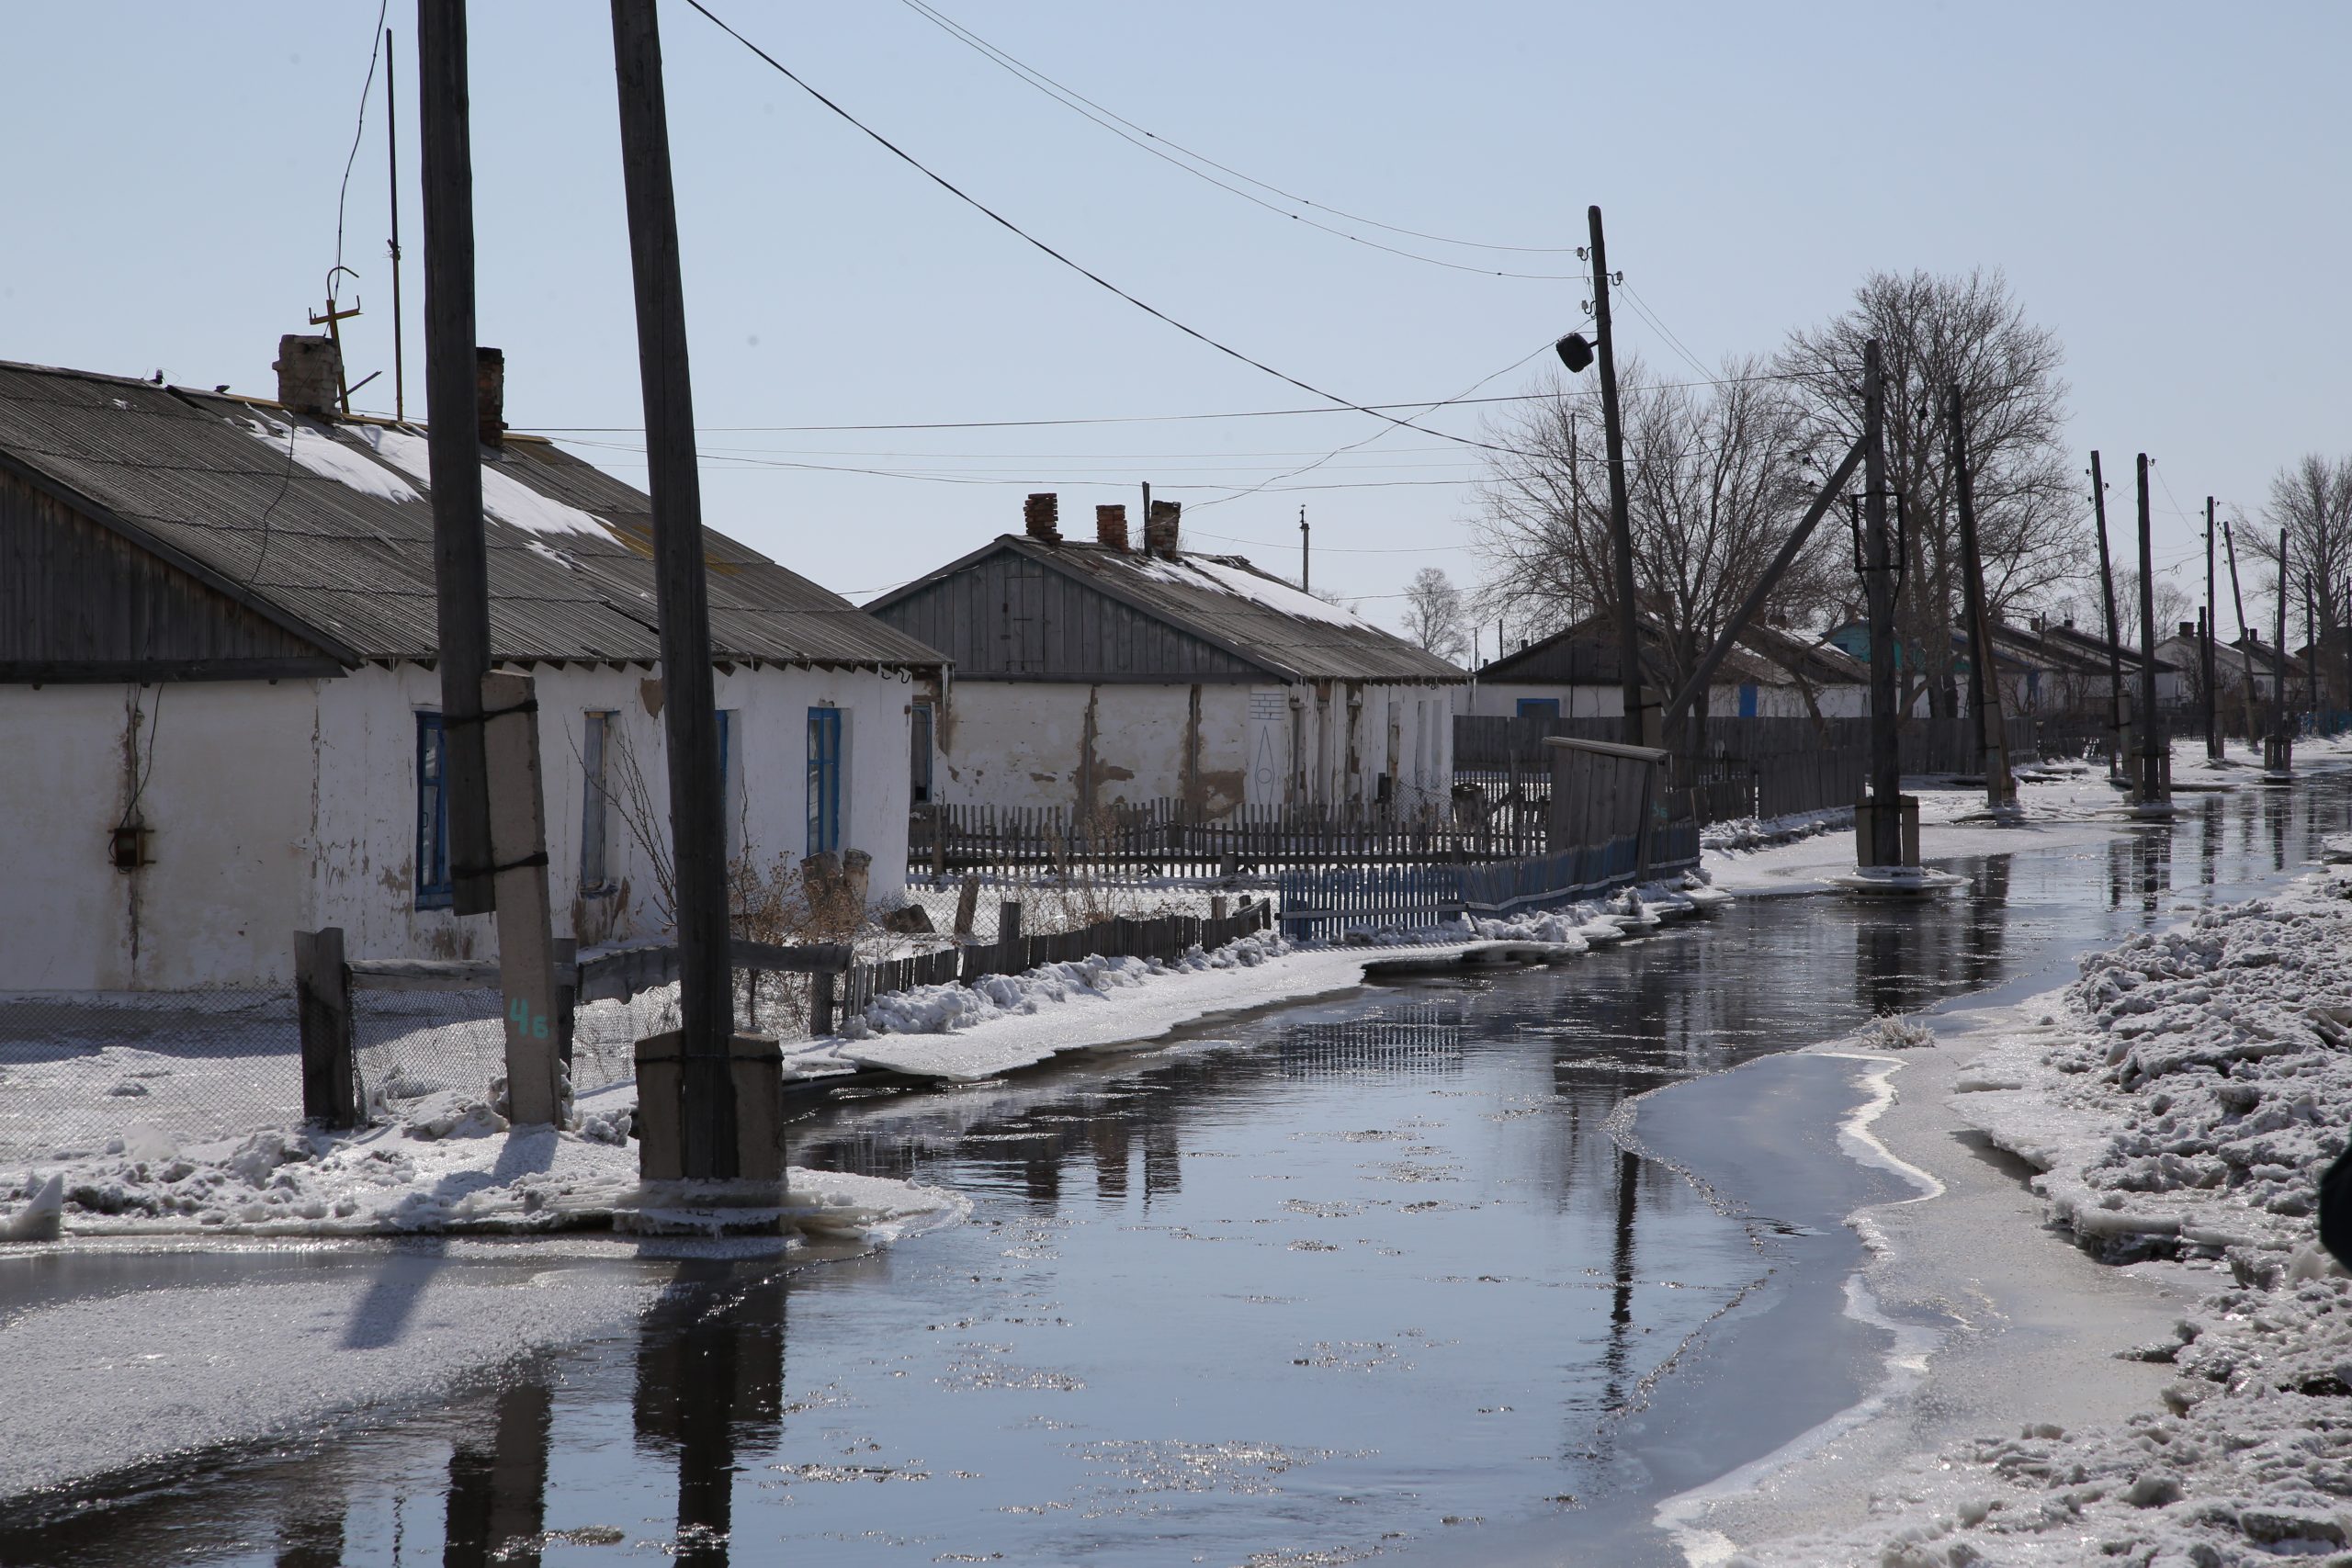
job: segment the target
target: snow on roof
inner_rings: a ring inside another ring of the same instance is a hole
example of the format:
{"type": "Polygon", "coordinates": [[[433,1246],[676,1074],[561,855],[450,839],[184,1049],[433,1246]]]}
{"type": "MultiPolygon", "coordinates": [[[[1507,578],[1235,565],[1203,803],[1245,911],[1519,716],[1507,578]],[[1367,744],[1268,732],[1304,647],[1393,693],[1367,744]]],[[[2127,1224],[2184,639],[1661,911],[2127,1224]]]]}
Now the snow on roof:
{"type": "Polygon", "coordinates": [[[1133,558],[1132,566],[1138,573],[1162,581],[1233,593],[1286,615],[1356,629],[1381,630],[1342,607],[1320,599],[1256,570],[1241,558],[1188,555],[1173,560],[1147,557],[1133,558]]]}
{"type": "MultiPolygon", "coordinates": [[[[583,534],[602,537],[614,537],[610,525],[593,514],[537,491],[494,466],[482,466],[482,507],[492,517],[531,534],[544,536],[583,534]]],[[[425,436],[379,425],[356,426],[356,434],[385,459],[417,479],[430,483],[429,442],[425,436]]]]}
{"type": "MultiPolygon", "coordinates": [[[[423,495],[399,474],[333,438],[327,432],[295,423],[292,426],[292,459],[310,472],[337,480],[364,494],[395,504],[423,501],[423,495]]],[[[289,427],[262,416],[252,416],[243,422],[250,434],[283,454],[287,449],[289,427]]]]}

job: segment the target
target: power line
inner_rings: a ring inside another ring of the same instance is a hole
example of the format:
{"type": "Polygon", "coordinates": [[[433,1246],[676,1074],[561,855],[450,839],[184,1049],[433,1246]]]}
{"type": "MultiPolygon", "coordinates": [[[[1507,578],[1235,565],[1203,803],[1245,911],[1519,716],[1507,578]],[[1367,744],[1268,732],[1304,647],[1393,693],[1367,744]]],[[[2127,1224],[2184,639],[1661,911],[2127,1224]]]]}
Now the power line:
{"type": "Polygon", "coordinates": [[[384,38],[384,24],[390,0],[381,0],[373,33],[374,39],[355,130],[355,134],[338,191],[334,265],[336,270],[342,270],[345,205],[349,181],[363,136],[367,107],[384,38]]]}
{"type": "MultiPolygon", "coordinates": [[[[1597,399],[1595,389],[1561,388],[1541,392],[1436,400],[1420,399],[1363,404],[1144,415],[789,425],[720,426],[697,424],[697,430],[708,434],[820,434],[888,433],[941,430],[1042,428],[1304,416],[1329,417],[1349,412],[1569,400],[1597,399]]],[[[643,425],[510,425],[514,433],[554,437],[576,434],[640,433],[643,425]]],[[[1806,379],[1804,373],[1778,373],[1648,383],[1660,389],[1806,379]]],[[[1442,432],[1426,432],[1458,444],[1463,439],[1442,432]]]]}
{"type": "MultiPolygon", "coordinates": [[[[1229,494],[1199,503],[1203,507],[1220,504],[1272,489],[1283,481],[1297,477],[1386,435],[1389,431],[1383,429],[1324,455],[1314,461],[1229,494]]],[[[1468,396],[1488,382],[1521,367],[1545,349],[1540,347],[1498,370],[1478,379],[1454,397],[1423,410],[1423,416],[1468,396]]]]}
{"type": "Polygon", "coordinates": [[[964,203],[1058,263],[1166,324],[1234,359],[1330,402],[1405,427],[1485,450],[1508,451],[1504,447],[1411,423],[1341,397],[1277,369],[1167,314],[1094,273],[978,200],[857,118],[732,28],[698,0],[687,0],[691,6],[786,79],[901,161],[964,203]]]}
{"type": "Polygon", "coordinates": [[[1432,257],[1363,237],[1287,209],[1193,166],[1204,164],[1293,203],[1393,232],[1470,249],[1552,254],[1566,253],[1574,248],[1483,244],[1408,229],[1341,211],[1292,194],[1198,154],[1127,119],[1013,57],[920,0],[901,0],[910,8],[1023,82],[1089,121],[1176,168],[1263,209],[1353,243],[1427,265],[1502,277],[1552,281],[1574,281],[1578,275],[1515,272],[1432,257]]]}

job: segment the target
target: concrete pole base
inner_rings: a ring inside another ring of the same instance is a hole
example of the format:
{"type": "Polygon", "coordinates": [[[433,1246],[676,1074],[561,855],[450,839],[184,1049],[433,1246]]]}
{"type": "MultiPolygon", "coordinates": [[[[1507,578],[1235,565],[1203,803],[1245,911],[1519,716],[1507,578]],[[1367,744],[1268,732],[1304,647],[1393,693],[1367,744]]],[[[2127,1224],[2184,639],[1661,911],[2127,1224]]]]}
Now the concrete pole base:
{"type": "MultiPolygon", "coordinates": [[[[775,1036],[738,1033],[729,1041],[729,1059],[736,1105],[735,1177],[727,1180],[694,1182],[718,1190],[750,1184],[764,1184],[780,1197],[784,1174],[781,1049],[775,1036]]],[[[639,1098],[638,1121],[640,1179],[647,1184],[688,1181],[683,1160],[684,1083],[683,1032],[671,1031],[638,1041],[635,1048],[639,1098]]]]}

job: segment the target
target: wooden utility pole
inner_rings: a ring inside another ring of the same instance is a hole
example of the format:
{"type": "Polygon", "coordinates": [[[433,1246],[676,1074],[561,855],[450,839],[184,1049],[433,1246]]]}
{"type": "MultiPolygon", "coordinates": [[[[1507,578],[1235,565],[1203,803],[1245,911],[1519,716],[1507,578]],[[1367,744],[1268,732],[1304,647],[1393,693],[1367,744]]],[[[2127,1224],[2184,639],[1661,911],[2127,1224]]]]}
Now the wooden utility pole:
{"type": "Polygon", "coordinates": [[[2255,714],[2256,696],[2252,660],[2240,580],[2234,552],[2233,535],[2228,522],[2223,520],[2222,528],[2225,555],[2233,592],[2234,614],[2240,635],[2237,643],[2244,677],[2242,701],[2246,734],[2250,744],[2258,742],[2255,714]]]}
{"type": "Polygon", "coordinates": [[[404,366],[401,291],[401,254],[399,228],[399,198],[400,193],[397,120],[397,96],[393,55],[394,34],[389,27],[385,33],[389,178],[390,204],[390,233],[389,250],[392,274],[392,330],[394,341],[395,422],[404,422],[404,366]]]}
{"type": "Polygon", "coordinates": [[[1611,526],[1623,691],[1625,744],[1650,745],[1643,722],[1644,691],[1628,499],[1623,459],[1623,431],[1614,358],[1608,272],[1601,209],[1596,205],[1589,208],[1595,331],[1604,421],[1605,448],[1610,488],[1611,526]]]}
{"type": "Polygon", "coordinates": [[[2289,566],[2290,539],[2288,530],[2282,527],[2279,533],[2276,615],[2276,640],[2272,650],[2274,699],[2274,732],[2283,737],[2288,730],[2289,712],[2286,683],[2287,669],[2287,603],[2291,591],[2289,566]]]}
{"type": "Polygon", "coordinates": [[[735,1086],[729,1063],[733,1021],[724,816],[686,333],[660,44],[654,0],[611,0],[621,137],[639,335],[662,673],[680,963],[680,1175],[689,1179],[726,1179],[739,1175],[735,1086]]]}
{"type": "Polygon", "coordinates": [[[488,913],[494,906],[481,711],[481,682],[490,667],[491,641],[476,391],[476,327],[465,0],[418,0],[425,268],[428,454],[435,539],[439,676],[444,720],[443,786],[447,801],[454,911],[460,915],[488,913]]]}
{"type": "Polygon", "coordinates": [[[1865,405],[1864,503],[1865,512],[1864,573],[1869,609],[1871,693],[1871,786],[1868,837],[1870,866],[1894,867],[1905,865],[1901,815],[1897,649],[1894,622],[1895,607],[1895,567],[1888,526],[1884,434],[1884,395],[1879,339],[1866,341],[1863,389],[1865,405]]]}
{"type": "Polygon", "coordinates": [[[1972,669],[1971,706],[1976,728],[1980,762],[1984,774],[1988,807],[1996,812],[2016,808],[2016,792],[2007,756],[2002,706],[1973,504],[1973,480],[1968,460],[1963,389],[1956,384],[1950,390],[1948,412],[1951,467],[1953,470],[1972,669]]]}
{"type": "Polygon", "coordinates": [[[2139,742],[2133,796],[2135,804],[2145,806],[2169,804],[2165,765],[2168,758],[2168,745],[2159,745],[2155,684],[2155,633],[2153,581],[2154,573],[2147,458],[2143,452],[2137,457],[2137,509],[2141,611],[2143,638],[2137,734],[2139,742]]]}
{"type": "MultiPolygon", "coordinates": [[[[1299,530],[1302,536],[1301,547],[1301,592],[1311,592],[1310,577],[1310,532],[1306,505],[1301,504],[1299,515],[1299,530]]],[[[1147,521],[1149,515],[1147,506],[1147,521]]]]}
{"type": "Polygon", "coordinates": [[[2091,452],[2091,470],[2107,636],[2110,694],[2109,719],[2111,777],[2122,777],[2125,728],[2125,701],[2120,654],[2120,627],[2117,613],[2104,500],[2105,490],[2099,452],[2091,452]]]}
{"type": "Polygon", "coordinates": [[[2203,695],[2203,717],[2208,758],[2218,761],[2225,754],[2219,724],[2214,640],[2219,617],[2215,599],[2215,499],[2209,495],[2206,511],[2205,546],[2207,593],[2199,651],[2203,695]]]}

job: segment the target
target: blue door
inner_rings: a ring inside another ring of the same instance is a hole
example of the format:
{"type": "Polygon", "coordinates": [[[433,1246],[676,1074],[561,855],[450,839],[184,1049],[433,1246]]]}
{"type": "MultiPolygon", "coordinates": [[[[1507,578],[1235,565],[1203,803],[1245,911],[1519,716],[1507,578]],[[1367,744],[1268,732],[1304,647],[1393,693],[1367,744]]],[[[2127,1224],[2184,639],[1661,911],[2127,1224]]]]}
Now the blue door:
{"type": "Polygon", "coordinates": [[[837,851],[840,844],[840,821],[842,712],[834,706],[810,707],[808,716],[808,854],[837,851]]]}
{"type": "Polygon", "coordinates": [[[1744,718],[1757,717],[1758,704],[1758,686],[1752,682],[1743,682],[1738,689],[1738,716],[1744,718]]]}

